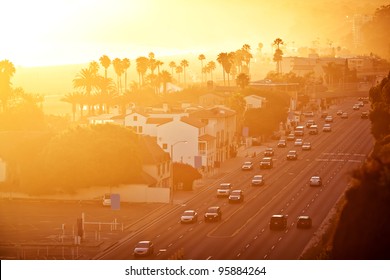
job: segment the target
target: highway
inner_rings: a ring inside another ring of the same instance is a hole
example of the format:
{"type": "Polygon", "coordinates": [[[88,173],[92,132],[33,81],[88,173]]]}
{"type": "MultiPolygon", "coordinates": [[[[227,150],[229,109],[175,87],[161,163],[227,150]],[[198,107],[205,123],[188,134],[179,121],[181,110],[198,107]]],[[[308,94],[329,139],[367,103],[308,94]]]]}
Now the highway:
{"type": "Polygon", "coordinates": [[[328,113],[333,116],[332,132],[322,132],[322,125],[326,122],[318,116],[305,119],[314,119],[319,129],[318,135],[309,135],[307,128],[302,139],[306,142],[311,142],[312,150],[303,152],[301,147],[294,147],[294,142],[287,142],[287,148],[278,148],[276,140],[268,144],[276,151],[273,157],[274,165],[272,169],[259,169],[259,163],[263,155],[259,155],[251,159],[254,163],[254,170],[242,171],[240,164],[235,171],[226,175],[201,191],[184,205],[180,205],[168,213],[163,213],[157,218],[150,221],[147,225],[132,232],[113,247],[98,255],[95,259],[123,260],[135,258],[132,254],[135,244],[141,240],[152,240],[155,245],[154,254],[145,259],[170,259],[178,252],[184,255],[184,259],[204,260],[208,259],[221,260],[232,260],[236,259],[249,260],[263,259],[278,260],[297,260],[304,249],[339,198],[348,187],[351,171],[361,165],[371,150],[373,145],[369,120],[360,118],[360,112],[369,110],[368,104],[356,111],[351,108],[357,102],[357,98],[348,98],[341,104],[332,106],[328,113]],[[227,198],[217,198],[216,193],[217,186],[224,182],[232,183],[235,189],[244,190],[245,198],[242,203],[229,204],[227,198]],[[270,217],[275,214],[288,214],[287,229],[279,231],[270,231],[269,226],[270,217]],[[223,214],[221,222],[209,223],[203,222],[203,216],[208,206],[220,206],[223,214]],[[180,224],[181,213],[188,209],[195,209],[199,215],[199,220],[193,224],[180,224]],[[309,215],[314,222],[311,229],[296,229],[296,222],[299,215],[309,215]],[[257,174],[263,174],[265,181],[264,186],[251,186],[251,178],[257,174]],[[309,178],[314,175],[322,176],[323,186],[309,186],[309,178]],[[286,161],[286,155],[289,150],[298,150],[298,160],[286,161]],[[348,113],[349,117],[345,120],[335,114],[338,109],[348,113]]]}

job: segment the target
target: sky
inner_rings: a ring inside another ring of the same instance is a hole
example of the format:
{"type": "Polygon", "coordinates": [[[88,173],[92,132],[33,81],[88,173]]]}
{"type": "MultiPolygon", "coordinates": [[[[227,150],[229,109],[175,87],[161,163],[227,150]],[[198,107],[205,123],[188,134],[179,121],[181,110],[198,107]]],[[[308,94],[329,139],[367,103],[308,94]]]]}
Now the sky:
{"type": "Polygon", "coordinates": [[[0,7],[1,12],[0,23],[0,60],[7,59],[17,66],[37,66],[84,63],[97,60],[104,54],[112,58],[118,57],[134,59],[154,51],[156,57],[189,53],[215,53],[235,51],[248,43],[253,50],[257,48],[258,43],[263,43],[265,50],[270,49],[273,41],[277,38],[282,38],[288,45],[301,44],[308,44],[320,37],[325,42],[331,34],[337,33],[339,24],[345,24],[346,15],[362,10],[372,13],[373,8],[389,1],[369,0],[314,0],[310,1],[300,0],[138,0],[33,0],[2,0],[0,7]],[[330,20],[339,23],[324,27],[330,20]],[[355,3],[357,9],[347,3],[355,3]],[[339,10],[335,10],[335,2],[339,10]],[[324,10],[325,5],[330,9],[324,10]]]}

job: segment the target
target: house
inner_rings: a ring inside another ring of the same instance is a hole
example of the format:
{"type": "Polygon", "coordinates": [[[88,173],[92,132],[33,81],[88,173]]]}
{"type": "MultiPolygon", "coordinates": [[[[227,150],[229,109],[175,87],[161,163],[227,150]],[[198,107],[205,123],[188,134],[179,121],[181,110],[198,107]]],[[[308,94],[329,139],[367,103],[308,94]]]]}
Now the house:
{"type": "Polygon", "coordinates": [[[206,93],[208,94],[204,94],[199,97],[199,105],[206,108],[211,107],[213,107],[217,105],[225,105],[226,103],[226,95],[223,93],[206,93]]]}
{"type": "MultiPolygon", "coordinates": [[[[213,157],[214,159],[213,167],[218,167],[220,163],[230,158],[232,150],[236,145],[236,112],[224,106],[214,106],[214,107],[193,112],[188,116],[191,118],[198,119],[201,123],[205,124],[205,132],[202,136],[203,144],[207,138],[206,144],[207,143],[214,146],[207,146],[207,151],[205,152],[209,157],[213,157]]],[[[205,146],[205,144],[201,145],[205,146]]]]}
{"type": "Polygon", "coordinates": [[[259,108],[263,108],[266,102],[266,98],[260,96],[254,95],[248,95],[250,96],[245,96],[244,98],[246,102],[246,110],[251,109],[259,108]]]}
{"type": "Polygon", "coordinates": [[[183,117],[177,116],[170,121],[162,124],[157,127],[157,143],[164,151],[169,153],[173,162],[179,162],[191,165],[191,166],[196,167],[195,162],[199,154],[199,144],[198,142],[199,136],[204,134],[204,130],[205,124],[195,119],[184,116],[183,117]]]}
{"type": "Polygon", "coordinates": [[[171,172],[171,167],[170,169],[171,162],[169,153],[166,152],[158,145],[155,137],[145,135],[140,137],[140,146],[142,157],[142,170],[154,180],[148,182],[155,182],[152,184],[148,186],[157,187],[169,188],[170,184],[171,172]]]}

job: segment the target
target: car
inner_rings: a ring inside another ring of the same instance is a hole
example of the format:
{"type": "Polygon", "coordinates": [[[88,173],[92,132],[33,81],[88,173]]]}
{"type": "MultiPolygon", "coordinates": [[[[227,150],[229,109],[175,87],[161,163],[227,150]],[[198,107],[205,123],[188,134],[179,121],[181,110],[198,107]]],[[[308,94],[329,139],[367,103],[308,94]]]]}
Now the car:
{"type": "Polygon", "coordinates": [[[291,133],[286,137],[287,141],[294,141],[295,139],[295,135],[292,133],[291,133]]]}
{"type": "Polygon", "coordinates": [[[107,193],[103,195],[102,200],[102,205],[105,206],[111,206],[111,194],[109,193],[107,193]]]}
{"type": "Polygon", "coordinates": [[[333,117],[329,115],[325,118],[325,122],[329,122],[327,123],[333,122],[333,117]]]}
{"type": "Polygon", "coordinates": [[[278,141],[277,147],[283,148],[286,147],[286,140],[282,139],[278,141]]]}
{"type": "Polygon", "coordinates": [[[242,190],[233,190],[229,196],[228,201],[230,203],[239,203],[243,202],[244,198],[244,195],[242,190]]]}
{"type": "Polygon", "coordinates": [[[328,113],[326,112],[322,112],[321,114],[321,118],[325,119],[328,115],[328,113]]]}
{"type": "Polygon", "coordinates": [[[309,129],[309,134],[312,135],[317,135],[318,133],[318,126],[314,124],[315,125],[311,125],[309,129]]]}
{"type": "Polygon", "coordinates": [[[302,146],[303,144],[303,140],[301,139],[296,139],[294,143],[294,146],[302,146]]]}
{"type": "Polygon", "coordinates": [[[346,119],[348,118],[348,113],[344,112],[343,114],[342,112],[341,118],[346,119]]]}
{"type": "Polygon", "coordinates": [[[198,213],[194,210],[186,210],[182,213],[181,218],[181,223],[196,223],[198,220],[198,213]]]}
{"type": "Polygon", "coordinates": [[[329,124],[324,124],[323,128],[322,129],[323,132],[331,132],[331,125],[329,124]]]}
{"type": "Polygon", "coordinates": [[[260,169],[269,169],[273,167],[273,161],[271,157],[263,157],[261,161],[260,162],[260,169]]]}
{"type": "Polygon", "coordinates": [[[357,105],[360,107],[364,107],[364,103],[361,101],[356,104],[357,105]]]}
{"type": "Polygon", "coordinates": [[[338,110],[336,114],[336,115],[341,116],[342,116],[343,112],[342,110],[338,110]]]}
{"type": "Polygon", "coordinates": [[[209,222],[220,221],[222,218],[222,212],[219,206],[212,206],[208,208],[204,215],[204,220],[205,222],[209,222]]]}
{"type": "Polygon", "coordinates": [[[232,183],[221,183],[217,189],[217,197],[228,197],[233,186],[232,183]]]}
{"type": "Polygon", "coordinates": [[[252,182],[252,186],[259,186],[264,185],[264,180],[263,175],[254,175],[251,182],[252,182]]]}
{"type": "Polygon", "coordinates": [[[361,107],[357,104],[353,105],[352,109],[355,110],[359,110],[360,108],[361,107]]]}
{"type": "Polygon", "coordinates": [[[290,150],[287,154],[286,158],[288,159],[286,160],[297,160],[298,158],[298,156],[297,151],[293,150],[290,150]]]}
{"type": "Polygon", "coordinates": [[[266,148],[264,152],[264,156],[267,157],[273,156],[274,155],[274,151],[273,148],[266,148]]]}
{"type": "Polygon", "coordinates": [[[146,241],[139,241],[136,245],[133,252],[134,256],[137,257],[149,256],[153,254],[154,252],[154,245],[152,241],[148,241],[144,240],[146,241]]]}
{"type": "Polygon", "coordinates": [[[307,150],[305,151],[310,150],[311,150],[311,143],[309,142],[304,142],[302,145],[302,150],[307,150]]]}
{"type": "Polygon", "coordinates": [[[271,216],[269,226],[271,230],[283,230],[287,228],[287,220],[288,216],[284,214],[279,214],[277,215],[273,215],[271,216]]]}
{"type": "Polygon", "coordinates": [[[312,227],[312,219],[308,216],[304,215],[306,216],[299,216],[297,220],[297,228],[307,229],[312,227]]]}
{"type": "Polygon", "coordinates": [[[366,111],[362,112],[361,113],[361,117],[360,115],[361,119],[368,119],[369,117],[369,113],[366,111]]]}
{"type": "Polygon", "coordinates": [[[244,162],[241,168],[243,170],[252,170],[253,168],[253,163],[251,161],[248,161],[244,162]]]}
{"type": "Polygon", "coordinates": [[[306,122],[306,127],[309,128],[310,128],[310,126],[315,124],[315,121],[313,120],[309,120],[307,121],[306,122]]]}
{"type": "Polygon", "coordinates": [[[306,117],[314,117],[314,112],[312,111],[306,111],[308,112],[303,112],[303,115],[306,117]]]}
{"type": "Polygon", "coordinates": [[[320,176],[312,176],[310,179],[310,186],[321,186],[322,184],[322,180],[320,176]]]}

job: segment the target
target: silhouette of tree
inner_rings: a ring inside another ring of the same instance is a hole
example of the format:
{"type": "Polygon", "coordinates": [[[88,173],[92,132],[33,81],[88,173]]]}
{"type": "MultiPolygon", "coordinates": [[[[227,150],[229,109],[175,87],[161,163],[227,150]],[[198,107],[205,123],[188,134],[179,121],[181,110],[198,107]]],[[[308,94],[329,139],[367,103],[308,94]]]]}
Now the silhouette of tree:
{"type": "Polygon", "coordinates": [[[184,61],[183,59],[180,63],[180,65],[183,69],[184,83],[185,87],[186,85],[186,69],[189,65],[188,61],[184,59],[184,61]]]}
{"type": "Polygon", "coordinates": [[[203,72],[204,74],[203,67],[203,60],[207,59],[206,58],[204,54],[200,54],[198,57],[198,61],[199,59],[201,63],[201,84],[203,84],[203,72]]]}
{"type": "Polygon", "coordinates": [[[2,104],[2,111],[6,111],[8,105],[8,101],[11,97],[12,92],[11,88],[11,84],[10,80],[13,76],[15,72],[16,71],[14,66],[13,63],[8,60],[3,60],[1,61],[0,62],[0,100],[2,104]]]}
{"type": "Polygon", "coordinates": [[[274,40],[273,45],[274,46],[276,46],[276,48],[273,59],[277,64],[277,68],[276,70],[278,74],[281,74],[282,70],[281,67],[281,63],[283,56],[283,52],[280,48],[280,45],[283,45],[284,43],[282,39],[278,38],[274,40]]]}
{"type": "Polygon", "coordinates": [[[149,66],[149,60],[147,57],[141,56],[136,59],[136,68],[139,75],[139,84],[143,86],[144,84],[144,78],[146,73],[149,66]]]}
{"type": "Polygon", "coordinates": [[[99,58],[100,64],[104,67],[105,71],[105,74],[104,76],[107,80],[107,70],[110,65],[111,65],[111,61],[109,57],[106,55],[104,55],[99,58]]]}

